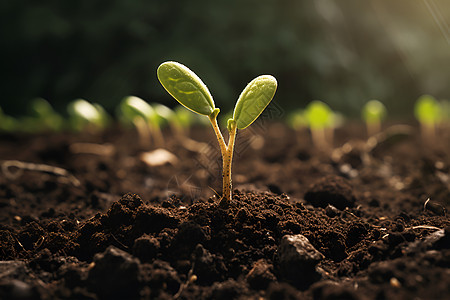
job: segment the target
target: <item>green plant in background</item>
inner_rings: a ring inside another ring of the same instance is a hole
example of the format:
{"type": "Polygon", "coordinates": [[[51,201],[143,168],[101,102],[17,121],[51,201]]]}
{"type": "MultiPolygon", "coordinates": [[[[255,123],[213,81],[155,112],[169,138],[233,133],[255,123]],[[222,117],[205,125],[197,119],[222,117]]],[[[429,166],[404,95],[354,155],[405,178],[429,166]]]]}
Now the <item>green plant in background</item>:
{"type": "Polygon", "coordinates": [[[422,95],[416,102],[414,108],[414,113],[416,118],[420,124],[422,137],[425,139],[434,139],[436,134],[436,126],[441,120],[442,116],[441,111],[441,107],[439,103],[433,96],[427,95],[422,95]]]}
{"type": "Polygon", "coordinates": [[[2,109],[0,106],[0,131],[8,132],[12,132],[15,131],[18,127],[18,122],[15,118],[8,115],[4,114],[2,109]]]}
{"type": "Polygon", "coordinates": [[[177,122],[184,128],[183,130],[189,129],[193,124],[195,122],[194,117],[195,115],[191,113],[187,110],[181,105],[178,105],[173,109],[176,116],[177,122]]]}
{"type": "Polygon", "coordinates": [[[31,111],[33,115],[32,117],[37,130],[44,130],[61,131],[64,127],[64,120],[62,116],[53,109],[49,102],[42,98],[36,98],[31,101],[30,105],[31,111]]]}
{"type": "Polygon", "coordinates": [[[292,128],[297,131],[308,127],[308,120],[306,116],[305,111],[304,109],[297,109],[290,113],[287,118],[287,124],[292,128]]]}
{"type": "Polygon", "coordinates": [[[103,108],[98,104],[92,104],[87,101],[83,99],[78,99],[68,104],[67,110],[69,115],[69,121],[71,128],[77,131],[80,131],[84,129],[93,130],[100,130],[106,128],[110,120],[109,116],[103,108]]]}
{"type": "Polygon", "coordinates": [[[377,100],[369,100],[364,106],[361,113],[362,117],[366,124],[367,132],[369,137],[374,135],[381,131],[381,123],[385,118],[387,114],[387,110],[383,103],[377,100]]]}
{"type": "Polygon", "coordinates": [[[152,136],[153,138],[153,143],[157,146],[162,146],[164,142],[163,136],[161,130],[161,123],[163,122],[163,118],[159,115],[152,106],[142,99],[135,96],[128,96],[122,100],[119,106],[119,118],[126,123],[132,123],[137,129],[141,146],[146,147],[150,146],[152,136]]]}
{"type": "Polygon", "coordinates": [[[187,133],[192,123],[192,115],[183,108],[179,109],[177,112],[162,104],[158,103],[151,103],[157,116],[161,120],[159,121],[160,127],[169,125],[176,138],[184,137],[187,133]]]}
{"type": "Polygon", "coordinates": [[[197,75],[188,68],[180,63],[169,61],[160,65],[157,70],[157,76],[162,85],[167,91],[171,95],[182,105],[198,114],[207,116],[217,137],[222,156],[223,166],[222,174],[223,180],[223,191],[221,204],[226,205],[231,201],[232,193],[231,166],[237,129],[244,129],[253,123],[263,111],[273,98],[277,87],[277,81],[273,76],[267,75],[260,76],[252,80],[245,88],[240,95],[235,106],[232,118],[228,119],[227,123],[227,127],[229,134],[229,140],[227,145],[217,123],[217,117],[221,109],[216,108],[212,97],[207,87],[197,75]]]}
{"type": "Polygon", "coordinates": [[[323,102],[318,100],[314,100],[308,104],[304,112],[305,117],[309,128],[311,132],[313,142],[315,146],[320,149],[327,149],[332,142],[333,136],[333,131],[336,124],[336,118],[334,114],[328,105],[323,102]],[[328,138],[331,142],[327,142],[327,130],[328,132],[328,138]]]}

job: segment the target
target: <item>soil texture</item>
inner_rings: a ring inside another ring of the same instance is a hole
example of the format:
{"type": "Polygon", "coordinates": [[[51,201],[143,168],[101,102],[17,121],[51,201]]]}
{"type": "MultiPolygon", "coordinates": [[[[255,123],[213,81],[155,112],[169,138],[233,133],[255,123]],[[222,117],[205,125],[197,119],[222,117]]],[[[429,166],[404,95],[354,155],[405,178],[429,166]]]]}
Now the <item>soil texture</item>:
{"type": "Polygon", "coordinates": [[[0,299],[369,299],[448,299],[450,292],[450,222],[448,215],[450,200],[450,128],[440,128],[434,139],[420,136],[419,127],[394,125],[368,140],[362,124],[350,124],[336,130],[333,145],[326,149],[315,149],[307,129],[296,132],[279,123],[268,123],[238,133],[233,168],[233,200],[227,205],[220,205],[218,194],[221,190],[221,158],[211,128],[193,128],[182,137],[165,131],[165,145],[144,147],[135,131],[113,128],[101,132],[0,135],[0,299]]]}

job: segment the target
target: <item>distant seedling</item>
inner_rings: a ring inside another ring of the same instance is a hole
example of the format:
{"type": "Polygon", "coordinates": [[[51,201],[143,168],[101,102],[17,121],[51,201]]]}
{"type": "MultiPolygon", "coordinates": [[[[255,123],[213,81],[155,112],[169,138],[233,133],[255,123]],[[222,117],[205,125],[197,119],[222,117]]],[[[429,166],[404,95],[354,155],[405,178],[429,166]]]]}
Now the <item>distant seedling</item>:
{"type": "Polygon", "coordinates": [[[61,131],[64,126],[64,120],[62,116],[55,111],[48,101],[42,98],[37,98],[32,100],[30,105],[36,127],[36,129],[44,130],[61,131]]]}
{"type": "Polygon", "coordinates": [[[137,129],[141,146],[148,147],[151,143],[151,139],[153,136],[153,143],[158,146],[162,146],[164,143],[164,139],[161,130],[161,126],[162,118],[160,117],[152,106],[142,99],[134,96],[130,96],[123,99],[119,107],[122,121],[132,123],[137,129]]]}
{"type": "Polygon", "coordinates": [[[323,149],[327,149],[332,144],[334,127],[335,127],[335,115],[332,111],[328,105],[323,102],[318,100],[313,100],[315,101],[310,102],[304,111],[304,115],[311,132],[313,142],[316,148],[323,149]],[[326,142],[328,138],[329,142],[326,142]]]}
{"type": "Polygon", "coordinates": [[[426,140],[433,140],[436,135],[436,126],[440,121],[442,117],[440,104],[435,98],[429,95],[423,95],[416,101],[414,109],[414,113],[416,118],[420,123],[421,131],[422,138],[426,140]]]}
{"type": "Polygon", "coordinates": [[[106,128],[109,122],[109,116],[103,108],[98,104],[92,104],[87,101],[83,99],[78,99],[68,104],[67,110],[70,118],[70,123],[73,130],[80,131],[86,129],[93,131],[100,130],[106,128]]]}
{"type": "Polygon", "coordinates": [[[297,131],[308,127],[308,120],[305,113],[305,110],[302,109],[298,109],[289,114],[287,118],[287,122],[290,127],[297,131]]]}
{"type": "MultiPolygon", "coordinates": [[[[170,108],[162,104],[158,103],[153,103],[152,106],[154,109],[157,116],[160,120],[159,121],[160,126],[169,126],[174,134],[177,138],[182,136],[186,133],[185,129],[188,129],[190,125],[190,120],[186,121],[185,116],[178,114],[170,108]],[[184,123],[188,123],[186,127],[183,126],[184,123]],[[182,119],[184,116],[184,120],[182,119]]],[[[183,107],[182,111],[187,112],[183,107]]],[[[188,115],[192,115],[189,113],[188,111],[188,115]]]]}
{"type": "Polygon", "coordinates": [[[368,136],[370,137],[380,132],[381,128],[381,123],[385,118],[387,114],[387,110],[383,103],[377,100],[369,100],[364,106],[362,110],[362,117],[366,124],[367,132],[368,136]]]}
{"type": "Polygon", "coordinates": [[[12,132],[15,131],[18,127],[18,122],[15,118],[8,115],[4,114],[2,109],[0,106],[0,131],[8,132],[12,132]]]}
{"type": "Polygon", "coordinates": [[[227,145],[217,123],[217,116],[220,112],[220,108],[216,108],[212,97],[207,87],[197,75],[188,68],[180,63],[170,61],[162,64],[158,67],[157,74],[158,78],[162,85],[167,91],[171,95],[182,105],[198,114],[207,116],[209,119],[218,140],[223,162],[223,191],[221,204],[226,205],[231,201],[232,193],[231,167],[232,163],[232,159],[237,129],[244,129],[253,123],[263,111],[273,98],[277,87],[277,81],[273,76],[267,75],[260,76],[252,80],[245,88],[240,95],[234,109],[233,116],[227,122],[227,127],[229,134],[229,140],[227,145]]]}

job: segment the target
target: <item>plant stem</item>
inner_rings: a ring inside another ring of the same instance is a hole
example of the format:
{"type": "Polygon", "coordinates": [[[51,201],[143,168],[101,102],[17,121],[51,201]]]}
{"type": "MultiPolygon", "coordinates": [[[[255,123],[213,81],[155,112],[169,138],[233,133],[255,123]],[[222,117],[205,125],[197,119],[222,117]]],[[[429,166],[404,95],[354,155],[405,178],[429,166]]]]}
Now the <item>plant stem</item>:
{"type": "Polygon", "coordinates": [[[153,136],[153,140],[156,147],[162,147],[164,144],[164,138],[161,129],[158,124],[152,124],[151,127],[151,131],[153,136]]]}
{"type": "Polygon", "coordinates": [[[367,131],[368,137],[370,137],[380,132],[381,128],[381,122],[378,120],[373,120],[370,122],[366,122],[367,131]]]}
{"type": "Polygon", "coordinates": [[[151,136],[150,129],[147,122],[141,117],[138,116],[133,119],[133,123],[138,131],[140,146],[144,148],[148,148],[150,145],[150,140],[151,136]]]}
{"type": "Polygon", "coordinates": [[[222,156],[223,166],[222,174],[223,180],[223,192],[221,201],[219,205],[227,205],[231,201],[232,193],[232,189],[231,170],[232,162],[235,140],[237,129],[236,123],[234,121],[230,123],[229,132],[229,137],[228,146],[225,142],[222,134],[217,123],[217,118],[218,110],[217,113],[212,113],[209,117],[211,123],[218,140],[222,156]]]}
{"type": "Polygon", "coordinates": [[[314,146],[319,149],[323,150],[327,148],[328,147],[325,134],[325,128],[312,128],[311,131],[312,138],[314,146]]]}
{"type": "Polygon", "coordinates": [[[226,154],[223,158],[223,192],[222,199],[220,204],[225,206],[231,201],[232,197],[232,184],[231,171],[233,154],[236,134],[237,130],[236,124],[232,122],[231,129],[229,132],[229,140],[228,145],[226,150],[226,154]]]}
{"type": "Polygon", "coordinates": [[[209,118],[215,133],[218,140],[220,149],[221,151],[222,157],[224,157],[227,151],[227,145],[225,144],[223,136],[218,126],[217,119],[216,120],[217,114],[213,114],[209,116],[209,118]]]}
{"type": "Polygon", "coordinates": [[[429,142],[431,142],[435,140],[436,133],[436,129],[434,124],[432,123],[427,123],[423,122],[420,124],[421,130],[421,135],[423,140],[429,142]]]}

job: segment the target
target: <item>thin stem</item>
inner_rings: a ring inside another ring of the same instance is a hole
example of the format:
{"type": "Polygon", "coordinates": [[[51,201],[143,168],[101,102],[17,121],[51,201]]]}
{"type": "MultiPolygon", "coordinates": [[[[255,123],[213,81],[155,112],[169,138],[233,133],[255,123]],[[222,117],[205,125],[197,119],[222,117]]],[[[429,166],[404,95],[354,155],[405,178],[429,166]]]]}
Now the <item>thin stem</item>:
{"type": "Polygon", "coordinates": [[[232,161],[234,149],[235,139],[237,130],[236,123],[232,121],[231,126],[229,133],[229,140],[228,145],[226,149],[226,154],[223,160],[223,192],[222,199],[220,204],[225,206],[231,201],[232,197],[232,182],[231,173],[232,161]]]}
{"type": "Polygon", "coordinates": [[[314,144],[316,148],[323,150],[327,148],[328,147],[325,134],[325,129],[323,128],[313,128],[312,127],[311,132],[313,143],[314,144]]]}
{"type": "Polygon", "coordinates": [[[160,126],[157,124],[153,124],[152,128],[151,126],[151,132],[152,130],[154,145],[155,143],[156,147],[162,147],[164,144],[164,139],[160,126]]]}
{"type": "Polygon", "coordinates": [[[423,140],[427,142],[431,142],[435,140],[436,133],[435,135],[436,130],[435,125],[432,123],[426,123],[422,122],[420,125],[421,129],[421,135],[423,140]]]}
{"type": "Polygon", "coordinates": [[[138,116],[133,119],[133,123],[135,126],[137,130],[139,137],[140,146],[146,148],[150,146],[151,131],[148,124],[143,118],[138,116]]]}
{"type": "Polygon", "coordinates": [[[370,137],[380,132],[381,130],[381,122],[378,120],[372,120],[371,122],[367,122],[367,131],[368,137],[370,137]]]}
{"type": "Polygon", "coordinates": [[[227,145],[225,144],[223,136],[218,126],[217,119],[216,120],[217,114],[211,114],[209,117],[211,123],[217,138],[219,143],[220,150],[221,150],[222,157],[223,159],[226,154],[227,150],[227,145]]]}

